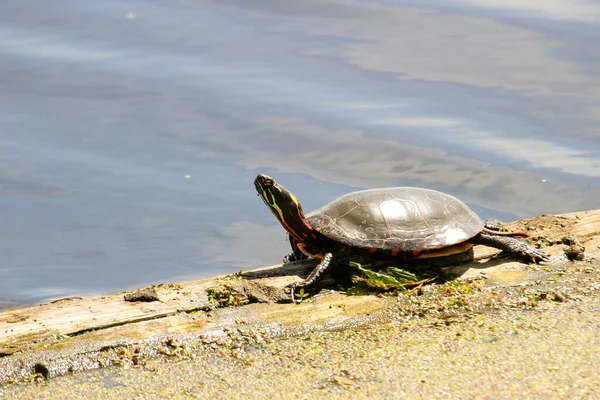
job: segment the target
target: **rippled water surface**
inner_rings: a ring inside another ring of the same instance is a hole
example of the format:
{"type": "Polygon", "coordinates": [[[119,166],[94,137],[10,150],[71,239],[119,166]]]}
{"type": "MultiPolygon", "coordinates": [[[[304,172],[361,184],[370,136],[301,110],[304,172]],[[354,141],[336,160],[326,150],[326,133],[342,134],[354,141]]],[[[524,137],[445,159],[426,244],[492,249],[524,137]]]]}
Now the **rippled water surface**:
{"type": "Polygon", "coordinates": [[[283,230],[256,195],[252,182],[258,172],[267,173],[294,192],[307,211],[315,208],[346,192],[362,188],[414,185],[446,191],[460,197],[484,217],[511,218],[600,208],[600,4],[583,0],[571,2],[454,0],[445,2],[321,0],[317,1],[90,1],[0,1],[0,308],[70,295],[109,293],[147,284],[205,277],[278,262],[288,249],[283,230]]]}

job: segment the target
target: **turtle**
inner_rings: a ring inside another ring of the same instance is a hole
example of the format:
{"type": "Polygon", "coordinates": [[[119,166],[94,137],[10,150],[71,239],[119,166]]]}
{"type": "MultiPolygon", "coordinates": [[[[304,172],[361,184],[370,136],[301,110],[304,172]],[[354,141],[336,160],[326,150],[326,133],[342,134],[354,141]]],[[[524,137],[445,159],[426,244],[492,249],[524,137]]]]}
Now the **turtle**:
{"type": "Polygon", "coordinates": [[[476,244],[481,244],[519,255],[535,262],[548,261],[544,251],[532,247],[512,236],[529,236],[524,232],[499,232],[496,227],[486,223],[462,201],[451,195],[435,190],[416,187],[396,187],[362,190],[346,194],[318,209],[306,214],[294,195],[267,175],[259,174],[253,182],[258,194],[287,232],[293,251],[284,258],[284,262],[313,257],[321,260],[307,278],[292,285],[292,291],[312,285],[317,282],[325,270],[353,262],[367,264],[383,261],[396,262],[417,259],[446,256],[466,251],[476,244]]]}

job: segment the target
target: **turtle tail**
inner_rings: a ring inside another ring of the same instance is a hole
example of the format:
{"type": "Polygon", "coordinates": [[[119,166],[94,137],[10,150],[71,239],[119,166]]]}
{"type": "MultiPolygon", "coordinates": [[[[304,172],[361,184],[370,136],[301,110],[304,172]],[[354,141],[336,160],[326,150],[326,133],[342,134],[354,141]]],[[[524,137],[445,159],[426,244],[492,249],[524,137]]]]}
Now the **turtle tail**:
{"type": "Polygon", "coordinates": [[[507,231],[505,232],[487,228],[487,227],[482,228],[482,232],[492,235],[502,236],[513,237],[517,236],[522,237],[529,237],[529,234],[523,231],[507,231]]]}

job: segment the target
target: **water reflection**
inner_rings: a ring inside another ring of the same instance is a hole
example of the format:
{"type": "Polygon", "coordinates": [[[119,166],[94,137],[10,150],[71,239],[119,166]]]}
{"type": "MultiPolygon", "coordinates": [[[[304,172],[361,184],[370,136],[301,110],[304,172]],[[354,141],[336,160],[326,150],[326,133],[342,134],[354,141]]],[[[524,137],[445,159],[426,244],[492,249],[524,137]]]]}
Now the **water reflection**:
{"type": "Polygon", "coordinates": [[[468,5],[496,10],[514,10],[534,13],[544,17],[561,20],[592,21],[598,21],[600,18],[600,5],[595,4],[591,1],[582,0],[578,0],[566,2],[554,2],[542,0],[459,0],[468,5]]]}
{"type": "MultiPolygon", "coordinates": [[[[398,141],[370,137],[359,131],[336,131],[313,125],[301,120],[276,118],[260,120],[267,127],[277,126],[277,132],[268,131],[230,142],[226,154],[237,154],[246,169],[258,169],[268,165],[278,166],[276,171],[302,173],[317,177],[322,180],[339,183],[356,188],[409,185],[417,185],[436,188],[456,194],[467,201],[500,211],[511,211],[525,215],[538,213],[542,208],[546,212],[559,212],[567,201],[576,209],[587,209],[597,206],[596,200],[578,188],[579,183],[558,179],[555,173],[552,179],[546,171],[526,171],[504,165],[496,165],[484,160],[480,161],[469,157],[453,156],[440,147],[411,146],[398,141]],[[582,193],[578,196],[566,200],[559,194],[569,190],[582,193]],[[303,146],[288,148],[288,144],[301,142],[303,146]]],[[[523,142],[517,142],[515,146],[519,150],[509,154],[512,159],[525,154],[531,161],[540,154],[534,142],[530,147],[518,148],[523,142]]],[[[545,162],[554,166],[564,165],[574,171],[577,166],[572,159],[551,158],[545,162]]],[[[483,144],[487,146],[494,143],[490,137],[483,144]]],[[[210,148],[211,144],[208,140],[201,147],[210,148]]],[[[466,140],[457,134],[455,140],[466,140]]],[[[494,149],[503,150],[502,146],[494,149]]],[[[472,142],[477,143],[479,137],[472,142]]],[[[591,159],[590,166],[595,162],[591,159]]]]}
{"type": "Polygon", "coordinates": [[[441,4],[430,2],[317,0],[309,3],[289,1],[195,1],[180,3],[113,1],[91,3],[63,0],[48,8],[41,2],[0,2],[0,59],[2,67],[0,99],[0,248],[0,305],[69,295],[110,292],[154,282],[200,277],[278,262],[288,249],[283,231],[255,195],[252,182],[258,171],[270,174],[296,194],[307,212],[352,189],[401,185],[424,186],[457,194],[484,217],[511,218],[600,207],[600,171],[598,47],[598,5],[582,1],[565,3],[458,0],[441,4]]]}

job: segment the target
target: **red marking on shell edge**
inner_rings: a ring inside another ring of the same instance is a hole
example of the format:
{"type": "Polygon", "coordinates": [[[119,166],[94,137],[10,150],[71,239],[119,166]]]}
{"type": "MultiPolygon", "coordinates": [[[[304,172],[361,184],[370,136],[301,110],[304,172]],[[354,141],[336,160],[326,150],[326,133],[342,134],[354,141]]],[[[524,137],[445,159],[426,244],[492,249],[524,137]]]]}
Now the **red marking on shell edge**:
{"type": "Polygon", "coordinates": [[[377,250],[376,248],[369,248],[368,251],[369,254],[372,254],[378,251],[377,250]]]}
{"type": "Polygon", "coordinates": [[[416,257],[420,255],[422,252],[422,250],[417,249],[412,251],[412,255],[416,257]]]}
{"type": "Polygon", "coordinates": [[[393,256],[397,256],[399,253],[399,249],[392,249],[391,251],[391,255],[393,256]]]}

